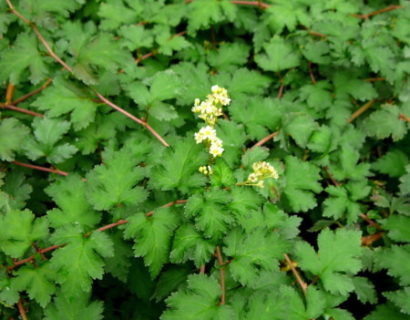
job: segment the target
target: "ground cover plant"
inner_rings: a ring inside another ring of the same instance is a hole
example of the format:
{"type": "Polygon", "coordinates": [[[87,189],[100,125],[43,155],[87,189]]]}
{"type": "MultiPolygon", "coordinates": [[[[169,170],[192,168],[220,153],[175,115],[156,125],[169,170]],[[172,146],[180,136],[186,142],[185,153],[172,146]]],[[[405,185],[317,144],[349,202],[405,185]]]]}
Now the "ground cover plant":
{"type": "Polygon", "coordinates": [[[0,84],[3,92],[0,119],[0,319],[146,319],[349,320],[410,320],[410,6],[408,1],[366,0],[284,0],[248,1],[208,0],[88,0],[1,0],[0,5],[0,84]]]}

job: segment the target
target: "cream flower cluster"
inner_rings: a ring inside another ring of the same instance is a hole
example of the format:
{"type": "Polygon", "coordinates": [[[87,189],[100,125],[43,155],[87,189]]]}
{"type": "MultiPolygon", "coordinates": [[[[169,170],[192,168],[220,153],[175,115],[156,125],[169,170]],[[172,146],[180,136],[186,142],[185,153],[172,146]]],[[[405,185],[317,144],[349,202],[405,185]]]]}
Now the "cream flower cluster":
{"type": "Polygon", "coordinates": [[[219,85],[215,85],[211,87],[212,94],[208,95],[206,100],[202,102],[198,99],[195,99],[194,107],[191,109],[195,113],[199,113],[199,118],[203,119],[209,126],[214,126],[218,118],[223,115],[222,110],[222,106],[228,106],[231,100],[228,95],[227,90],[218,86],[219,85]]]}
{"type": "Polygon", "coordinates": [[[199,172],[205,175],[212,175],[213,171],[211,166],[207,165],[209,166],[203,166],[199,167],[199,172]]]}
{"type": "Polygon", "coordinates": [[[224,149],[222,140],[217,137],[214,127],[218,118],[223,115],[222,106],[228,105],[231,101],[228,95],[227,90],[216,85],[211,88],[212,93],[208,95],[206,100],[202,102],[198,99],[195,99],[195,103],[192,109],[193,113],[199,113],[199,118],[203,119],[207,125],[199,130],[199,132],[195,133],[195,139],[196,143],[201,143],[205,142],[209,148],[209,153],[215,158],[222,155],[224,149]]]}
{"type": "Polygon", "coordinates": [[[245,184],[249,185],[253,185],[262,188],[264,187],[264,180],[268,178],[278,179],[280,177],[279,176],[276,170],[273,166],[268,163],[264,161],[261,161],[257,162],[252,165],[253,173],[249,174],[249,175],[245,184]]]}

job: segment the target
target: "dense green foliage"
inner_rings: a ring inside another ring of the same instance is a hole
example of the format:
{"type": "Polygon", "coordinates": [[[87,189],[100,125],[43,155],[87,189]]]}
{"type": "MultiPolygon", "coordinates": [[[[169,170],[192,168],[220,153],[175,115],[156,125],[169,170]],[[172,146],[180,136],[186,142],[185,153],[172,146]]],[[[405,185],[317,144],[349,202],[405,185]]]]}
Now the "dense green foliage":
{"type": "Polygon", "coordinates": [[[59,319],[141,319],[351,320],[410,320],[410,7],[407,1],[367,0],[295,0],[239,1],[217,0],[40,0],[0,1],[0,85],[4,93],[0,122],[0,318],[59,319]],[[227,89],[232,102],[223,109],[224,116],[214,126],[225,150],[220,158],[208,155],[206,145],[195,143],[194,134],[204,123],[191,111],[196,98],[204,100],[215,84],[227,89]],[[279,179],[268,178],[262,188],[245,184],[254,163],[265,160],[278,170],[279,179]],[[211,164],[213,173],[207,176],[197,169],[211,164]]]}

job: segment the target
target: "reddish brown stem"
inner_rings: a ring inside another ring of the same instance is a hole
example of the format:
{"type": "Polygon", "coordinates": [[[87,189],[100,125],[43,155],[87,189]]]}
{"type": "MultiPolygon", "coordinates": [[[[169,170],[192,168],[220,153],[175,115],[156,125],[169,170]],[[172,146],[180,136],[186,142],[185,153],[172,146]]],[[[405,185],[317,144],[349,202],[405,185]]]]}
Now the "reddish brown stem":
{"type": "Polygon", "coordinates": [[[231,3],[236,4],[243,5],[254,6],[258,7],[262,9],[266,9],[270,7],[270,5],[266,3],[264,3],[260,1],[231,1],[231,3]]]}
{"type": "Polygon", "coordinates": [[[274,132],[263,138],[250,148],[251,150],[256,147],[264,145],[266,143],[274,137],[278,135],[279,133],[279,131],[275,131],[277,132],[274,132]]]}
{"type": "Polygon", "coordinates": [[[311,81],[314,84],[318,83],[317,82],[314,75],[312,67],[312,64],[309,60],[308,64],[308,68],[311,81]]]}
{"type": "Polygon", "coordinates": [[[46,80],[46,81],[42,86],[26,94],[19,98],[18,98],[11,103],[9,104],[16,105],[39,93],[45,89],[51,84],[52,80],[51,78],[50,78],[46,80]]]}
{"type": "Polygon", "coordinates": [[[101,100],[103,102],[107,105],[123,114],[132,120],[140,124],[146,128],[147,130],[151,132],[151,134],[155,136],[165,147],[169,147],[169,145],[149,124],[133,115],[115,104],[96,91],[95,92],[96,94],[101,100]]]}
{"type": "Polygon", "coordinates": [[[72,73],[73,71],[71,67],[69,66],[54,52],[37,27],[34,23],[25,17],[18,11],[16,10],[14,6],[11,2],[10,0],[6,0],[7,3],[11,11],[26,24],[29,25],[42,43],[51,57],[61,65],[63,66],[63,68],[72,73]]]}
{"type": "Polygon", "coordinates": [[[390,5],[390,6],[371,12],[367,14],[363,14],[353,15],[356,17],[362,19],[367,19],[373,16],[387,12],[403,8],[405,7],[401,5],[390,5]]]}
{"type": "Polygon", "coordinates": [[[400,114],[399,118],[402,120],[403,120],[410,123],[410,117],[409,117],[404,114],[400,114]]]}
{"type": "Polygon", "coordinates": [[[308,33],[313,36],[322,38],[326,38],[327,36],[327,35],[322,33],[310,30],[307,30],[308,33]]]}
{"type": "Polygon", "coordinates": [[[205,264],[204,264],[200,266],[199,271],[200,274],[205,274],[205,270],[206,272],[205,268],[205,264]]]}
{"type": "Polygon", "coordinates": [[[278,91],[277,98],[280,99],[283,97],[284,85],[284,84],[282,81],[278,91]]]}
{"type": "Polygon", "coordinates": [[[53,173],[64,176],[66,176],[70,173],[56,169],[52,168],[48,168],[40,166],[24,163],[16,161],[12,161],[13,164],[24,167],[32,169],[46,172],[53,173]]]}
{"type": "Polygon", "coordinates": [[[359,216],[371,226],[379,230],[382,230],[382,227],[377,223],[371,219],[365,214],[361,213],[359,216]]]}
{"type": "MultiPolygon", "coordinates": [[[[23,21],[31,27],[50,55],[56,61],[62,65],[65,69],[71,73],[73,73],[72,68],[65,63],[60,57],[55,54],[48,43],[42,35],[34,23],[33,23],[16,10],[10,0],[5,0],[13,13],[23,21]]],[[[106,104],[115,109],[134,121],[142,125],[152,133],[163,145],[167,147],[169,146],[167,142],[149,125],[145,122],[129,113],[123,109],[113,103],[96,91],[97,96],[106,104]]]]}
{"type": "Polygon", "coordinates": [[[323,167],[326,173],[331,181],[333,185],[338,186],[342,185],[333,177],[333,176],[330,172],[328,167],[326,166],[323,167]]]}
{"type": "Polygon", "coordinates": [[[23,301],[21,297],[17,303],[17,307],[22,320],[28,320],[28,318],[26,312],[26,311],[23,305],[23,301]]]}
{"type": "Polygon", "coordinates": [[[13,83],[10,82],[7,87],[6,94],[5,104],[10,104],[10,103],[12,100],[15,87],[13,83]]]}
{"type": "Polygon", "coordinates": [[[215,250],[215,252],[219,266],[220,276],[220,284],[221,292],[220,305],[224,305],[226,301],[225,300],[225,275],[224,262],[223,260],[221,251],[219,246],[217,246],[215,250]]]}
{"type": "Polygon", "coordinates": [[[361,240],[363,246],[368,246],[372,245],[372,243],[378,240],[383,237],[384,233],[385,232],[379,232],[368,236],[362,237],[361,240]]]}
{"type": "MultiPolygon", "coordinates": [[[[166,208],[179,204],[183,204],[187,202],[187,200],[175,200],[177,201],[173,201],[166,204],[160,207],[161,208],[166,208]]],[[[154,210],[151,211],[147,213],[146,214],[147,217],[152,216],[154,214],[154,210]]]]}
{"type": "MultiPolygon", "coordinates": [[[[36,257],[36,255],[33,255],[29,257],[18,261],[14,261],[12,265],[7,267],[7,271],[9,272],[19,266],[27,263],[33,261],[36,257]]],[[[116,227],[120,225],[128,223],[128,220],[122,219],[118,221],[99,228],[94,231],[105,231],[112,228],[116,227]]],[[[64,246],[65,246],[65,244],[61,244],[59,245],[54,245],[43,249],[39,249],[37,252],[41,255],[48,252],[58,249],[64,246]]],[[[161,208],[171,207],[172,206],[178,204],[182,204],[187,202],[187,200],[175,200],[177,201],[170,202],[160,207],[161,208]]],[[[152,216],[154,212],[155,211],[151,211],[147,213],[146,212],[146,216],[152,216]]],[[[86,237],[90,236],[92,232],[89,232],[84,235],[86,237]]]]}
{"type": "Polygon", "coordinates": [[[32,245],[36,252],[40,254],[41,258],[44,260],[48,260],[44,253],[40,251],[42,250],[34,243],[32,244],[34,245],[32,245]]]}
{"type": "Polygon", "coordinates": [[[298,271],[295,267],[294,263],[289,257],[287,254],[284,254],[285,260],[292,272],[297,282],[305,295],[307,290],[308,285],[303,280],[298,271]]]}
{"type": "Polygon", "coordinates": [[[353,122],[356,118],[357,118],[363,113],[369,109],[375,102],[377,100],[370,100],[361,107],[356,111],[352,114],[352,116],[346,121],[349,123],[353,122]]]}
{"type": "Polygon", "coordinates": [[[101,231],[101,232],[118,226],[124,224],[128,223],[128,220],[120,220],[114,223],[112,223],[108,225],[98,228],[97,231],[101,231]]]}
{"type": "Polygon", "coordinates": [[[156,51],[151,51],[153,52],[150,52],[142,56],[135,59],[135,61],[137,64],[144,60],[149,58],[155,55],[156,53],[156,51]]]}
{"type": "Polygon", "coordinates": [[[373,78],[367,78],[363,80],[367,82],[373,82],[384,81],[387,79],[380,77],[375,77],[373,78]]]}
{"type": "Polygon", "coordinates": [[[2,108],[18,112],[30,115],[36,117],[43,117],[44,115],[30,110],[14,106],[15,105],[9,105],[5,104],[7,105],[1,105],[0,108],[2,108]]]}

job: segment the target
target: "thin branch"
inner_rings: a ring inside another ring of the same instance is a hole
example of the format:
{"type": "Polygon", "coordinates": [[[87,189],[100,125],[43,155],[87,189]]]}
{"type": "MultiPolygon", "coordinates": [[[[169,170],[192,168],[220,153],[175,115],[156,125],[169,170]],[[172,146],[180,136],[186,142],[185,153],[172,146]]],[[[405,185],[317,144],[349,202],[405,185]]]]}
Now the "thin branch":
{"type": "Polygon", "coordinates": [[[221,292],[220,305],[224,305],[225,303],[225,277],[224,262],[222,256],[221,251],[219,246],[217,246],[215,250],[216,255],[218,263],[220,267],[219,269],[220,273],[220,282],[221,292]]]}
{"type": "Polygon", "coordinates": [[[5,105],[10,104],[11,100],[12,100],[15,87],[13,83],[10,82],[7,87],[6,94],[5,105]]]}
{"type": "Polygon", "coordinates": [[[274,132],[263,138],[250,148],[251,149],[255,148],[256,147],[261,146],[263,145],[274,137],[278,135],[279,133],[279,131],[275,131],[277,132],[274,132]]]}
{"type": "Polygon", "coordinates": [[[371,219],[365,214],[361,213],[359,216],[371,226],[379,230],[382,230],[382,227],[377,223],[371,219]]]}
{"type": "Polygon", "coordinates": [[[101,231],[101,232],[118,226],[124,224],[128,223],[130,221],[126,220],[120,220],[114,223],[112,223],[108,225],[98,228],[97,231],[101,231]]]}
{"type": "Polygon", "coordinates": [[[291,270],[297,282],[305,295],[307,290],[308,285],[304,281],[300,275],[294,264],[294,263],[289,257],[287,254],[284,254],[285,259],[288,266],[291,270]]]}
{"type": "MultiPolygon", "coordinates": [[[[7,267],[7,271],[9,272],[19,266],[30,262],[36,259],[36,255],[32,255],[27,258],[17,261],[15,261],[12,265],[7,267]]],[[[55,245],[42,249],[41,249],[37,252],[40,254],[48,253],[47,252],[55,250],[64,246],[64,244],[60,245],[55,245]]]]}
{"type": "Polygon", "coordinates": [[[137,64],[144,60],[149,58],[155,55],[156,53],[157,55],[157,51],[155,50],[153,51],[152,51],[142,56],[135,59],[135,63],[137,63],[137,64]]]}
{"type": "Polygon", "coordinates": [[[17,99],[10,103],[12,105],[16,105],[39,93],[45,89],[51,84],[52,80],[50,77],[49,79],[47,79],[45,83],[38,88],[17,99]]]}
{"type": "Polygon", "coordinates": [[[61,65],[62,65],[64,69],[65,69],[71,73],[73,73],[73,69],[68,65],[53,51],[51,47],[47,41],[43,36],[35,24],[31,21],[25,17],[18,11],[16,10],[14,6],[11,2],[10,0],[6,0],[7,3],[11,11],[26,24],[29,25],[42,43],[51,57],[61,65]]]}
{"type": "Polygon", "coordinates": [[[410,123],[410,117],[406,116],[405,114],[401,113],[399,117],[400,119],[410,123]]]}
{"type": "MultiPolygon", "coordinates": [[[[73,73],[73,69],[69,66],[57,55],[53,51],[48,43],[42,35],[34,23],[33,23],[16,10],[10,0],[5,0],[13,13],[21,19],[27,24],[31,27],[50,55],[56,61],[62,65],[65,69],[71,73],[73,73]]],[[[145,122],[126,111],[113,103],[99,93],[99,92],[95,91],[98,97],[106,104],[115,109],[134,121],[142,125],[152,133],[164,146],[168,147],[169,145],[152,127],[145,122]]]]}
{"type": "Polygon", "coordinates": [[[284,84],[282,81],[278,91],[277,98],[280,99],[283,97],[284,85],[284,84]]]}
{"type": "Polygon", "coordinates": [[[15,105],[5,104],[6,105],[0,104],[0,108],[6,109],[22,113],[30,115],[36,117],[43,117],[44,115],[30,110],[14,106],[15,105]]]}
{"type": "Polygon", "coordinates": [[[205,268],[205,264],[204,264],[200,266],[199,271],[200,274],[205,274],[206,269],[205,268]]]}
{"type": "Polygon", "coordinates": [[[371,100],[366,103],[356,111],[352,114],[352,116],[346,121],[349,123],[353,122],[353,121],[363,113],[369,109],[375,102],[376,100],[372,99],[374,100],[371,100]]]}
{"type": "Polygon", "coordinates": [[[329,167],[325,166],[323,167],[325,171],[328,176],[328,177],[331,181],[333,185],[337,186],[341,186],[341,182],[340,184],[333,176],[330,172],[329,169],[329,167]]]}
{"type": "Polygon", "coordinates": [[[308,34],[309,34],[316,37],[325,38],[327,37],[327,35],[322,33],[311,30],[307,30],[308,34]]]}
{"type": "MultiPolygon", "coordinates": [[[[179,204],[184,204],[188,201],[186,200],[175,200],[177,201],[173,201],[166,204],[158,208],[166,208],[179,204]]],[[[147,213],[146,214],[147,217],[152,216],[154,214],[155,210],[153,210],[147,213]]]]}
{"type": "Polygon", "coordinates": [[[132,120],[142,125],[143,126],[153,134],[165,147],[169,147],[169,145],[149,124],[133,115],[115,104],[106,98],[97,91],[95,91],[96,94],[101,100],[103,102],[107,105],[123,114],[132,120]]]}
{"type": "Polygon", "coordinates": [[[17,307],[20,314],[22,320],[28,320],[28,318],[26,312],[26,311],[23,305],[23,301],[21,297],[17,303],[17,307]]]}
{"type": "Polygon", "coordinates": [[[367,78],[363,80],[367,82],[372,82],[385,81],[386,79],[382,77],[374,77],[372,78],[367,78]]]}
{"type": "Polygon", "coordinates": [[[69,173],[61,170],[52,168],[48,168],[36,165],[29,164],[16,161],[12,161],[13,164],[24,167],[32,169],[46,172],[53,173],[64,176],[67,176],[69,173]]]}
{"type": "Polygon", "coordinates": [[[308,64],[308,68],[311,81],[314,84],[318,83],[317,82],[314,75],[312,67],[312,62],[309,61],[308,64]]]}
{"type": "Polygon", "coordinates": [[[367,236],[362,237],[361,240],[363,246],[368,246],[372,245],[372,243],[378,240],[383,237],[384,233],[385,232],[380,232],[367,236]]]}
{"type": "Polygon", "coordinates": [[[353,15],[354,16],[361,19],[367,19],[376,15],[391,11],[403,8],[405,7],[401,5],[390,5],[390,6],[371,12],[367,14],[363,14],[353,15]]]}
{"type": "Polygon", "coordinates": [[[270,5],[266,3],[264,3],[260,1],[231,1],[231,3],[241,5],[255,6],[260,8],[262,9],[266,9],[270,7],[270,5]]]}
{"type": "MultiPolygon", "coordinates": [[[[7,271],[9,272],[19,266],[27,263],[33,261],[36,257],[36,255],[33,255],[26,258],[18,261],[14,261],[12,265],[7,267],[7,271]]],[[[128,220],[122,219],[121,220],[99,228],[94,231],[105,231],[112,228],[116,227],[120,225],[128,223],[128,220]]],[[[54,245],[43,249],[39,249],[37,252],[41,255],[48,252],[53,251],[60,248],[65,246],[67,244],[61,244],[59,245],[54,245]]],[[[172,205],[182,204],[187,202],[187,200],[175,200],[177,201],[170,202],[160,207],[160,208],[164,208],[174,206],[172,205]]],[[[146,212],[146,216],[152,216],[154,212],[155,211],[151,211],[147,213],[146,212]]],[[[86,237],[90,236],[92,232],[89,232],[83,235],[86,237]]]]}

